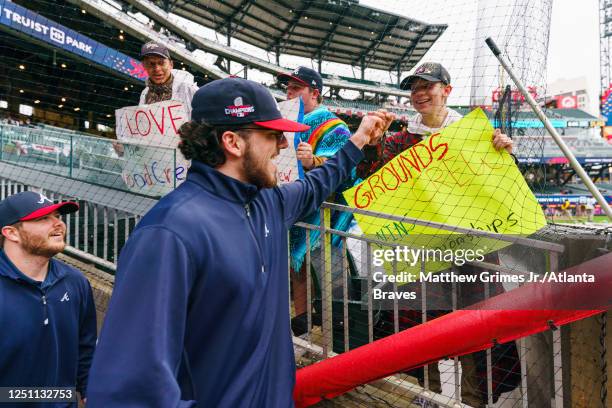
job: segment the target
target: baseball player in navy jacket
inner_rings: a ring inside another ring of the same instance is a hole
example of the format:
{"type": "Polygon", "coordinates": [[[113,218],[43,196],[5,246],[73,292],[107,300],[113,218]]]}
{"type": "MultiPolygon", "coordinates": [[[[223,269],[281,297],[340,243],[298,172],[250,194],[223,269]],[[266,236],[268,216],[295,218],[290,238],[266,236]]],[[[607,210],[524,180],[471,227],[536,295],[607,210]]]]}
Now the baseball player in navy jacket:
{"type": "MultiPolygon", "coordinates": [[[[21,390],[25,387],[40,387],[51,390],[57,387],[75,387],[84,399],[91,362],[96,340],[96,316],[91,286],[81,272],[52,257],[64,249],[66,226],[59,216],[78,211],[78,204],[71,202],[55,204],[41,194],[29,191],[13,195],[0,202],[0,226],[1,230],[0,247],[0,387],[10,387],[15,390],[21,390]]],[[[46,394],[73,400],[70,402],[21,402],[0,404],[3,407],[76,407],[77,396],[64,394],[46,394]]],[[[13,391],[13,398],[18,395],[13,391]]],[[[39,392],[38,397],[45,395],[39,392]]]]}
{"type": "Polygon", "coordinates": [[[296,374],[289,319],[287,230],[296,220],[316,210],[347,176],[362,156],[360,149],[366,144],[379,138],[391,122],[393,116],[382,111],[364,118],[359,129],[341,151],[322,166],[309,172],[305,179],[278,187],[276,183],[276,168],[272,160],[288,144],[283,132],[305,131],[308,127],[282,118],[275,100],[264,86],[244,79],[228,78],[209,83],[197,91],[192,102],[192,120],[181,128],[181,151],[192,163],[186,182],[158,202],[140,222],[121,252],[114,290],[94,358],[88,390],[88,408],[253,407],[293,407],[292,392],[296,374]]]}

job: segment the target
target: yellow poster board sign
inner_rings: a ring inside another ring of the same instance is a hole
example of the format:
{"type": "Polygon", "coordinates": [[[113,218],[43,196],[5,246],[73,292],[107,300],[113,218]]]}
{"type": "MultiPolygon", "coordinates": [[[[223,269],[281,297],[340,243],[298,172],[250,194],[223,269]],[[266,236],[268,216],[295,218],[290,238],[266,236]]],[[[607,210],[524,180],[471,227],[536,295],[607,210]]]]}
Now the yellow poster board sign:
{"type": "MultiPolygon", "coordinates": [[[[344,192],[344,196],[350,206],[383,213],[498,233],[524,236],[532,234],[545,226],[546,222],[541,208],[510,155],[505,151],[497,151],[492,144],[493,127],[482,109],[476,109],[462,119],[425,139],[397,156],[378,171],[360,184],[344,192]]],[[[505,242],[480,239],[469,234],[459,234],[430,227],[416,225],[356,214],[357,222],[365,235],[387,242],[415,247],[454,250],[461,248],[481,249],[486,253],[507,246],[505,242]]],[[[438,271],[447,267],[449,263],[426,262],[426,271],[438,271]]]]}

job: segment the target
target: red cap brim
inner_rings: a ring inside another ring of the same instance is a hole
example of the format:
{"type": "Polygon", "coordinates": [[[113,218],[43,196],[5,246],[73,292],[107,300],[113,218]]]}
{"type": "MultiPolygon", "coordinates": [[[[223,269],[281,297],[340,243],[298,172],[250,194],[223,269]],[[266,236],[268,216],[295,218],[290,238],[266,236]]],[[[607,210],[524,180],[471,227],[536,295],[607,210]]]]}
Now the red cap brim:
{"type": "Polygon", "coordinates": [[[79,209],[79,205],[74,202],[63,202],[57,204],[51,205],[37,210],[26,216],[21,218],[20,221],[26,221],[36,219],[45,216],[54,212],[58,211],[62,214],[67,214],[75,212],[79,209]]]}
{"type": "Polygon", "coordinates": [[[288,82],[289,80],[293,80],[302,84],[306,86],[307,87],[311,86],[303,80],[295,76],[288,74],[280,73],[282,74],[277,75],[277,77],[281,83],[288,82]]]}
{"type": "Polygon", "coordinates": [[[253,123],[264,128],[281,131],[288,132],[302,132],[310,129],[310,126],[286,119],[281,118],[273,120],[261,122],[255,122],[253,123]]]}

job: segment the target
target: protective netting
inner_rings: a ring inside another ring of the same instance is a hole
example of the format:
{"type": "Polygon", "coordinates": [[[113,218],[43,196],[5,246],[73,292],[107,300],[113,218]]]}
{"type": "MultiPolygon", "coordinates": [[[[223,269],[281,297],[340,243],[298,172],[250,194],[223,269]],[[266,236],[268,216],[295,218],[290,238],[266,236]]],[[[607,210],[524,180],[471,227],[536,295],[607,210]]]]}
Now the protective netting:
{"type": "MultiPolygon", "coordinates": [[[[178,130],[191,116],[190,98],[196,88],[216,78],[237,75],[265,84],[281,100],[287,90],[275,77],[302,65],[323,72],[323,104],[344,123],[318,122],[297,99],[279,104],[285,116],[315,124],[311,133],[287,135],[289,147],[276,158],[280,183],[302,178],[307,171],[294,154],[300,140],[312,144],[315,155],[330,157],[347,139],[326,140],[326,131],[348,128],[353,132],[366,112],[385,107],[398,115],[383,143],[366,149],[366,159],[325,208],[294,227],[289,234],[291,246],[292,321],[298,365],[306,365],[412,329],[425,349],[410,350],[410,364],[388,372],[319,406],[452,406],[457,402],[476,407],[561,406],[606,407],[610,354],[605,315],[556,322],[519,320],[507,311],[514,305],[521,310],[599,310],[609,306],[594,283],[591,299],[572,296],[591,282],[540,282],[528,298],[512,297],[535,274],[560,271],[601,257],[611,248],[603,214],[513,82],[484,41],[493,38],[530,94],[536,99],[599,187],[612,190],[609,167],[612,148],[599,137],[598,118],[578,109],[560,109],[546,97],[546,66],[552,5],[551,0],[399,1],[226,2],[222,1],[14,1],[0,0],[0,177],[2,198],[25,189],[40,190],[53,200],[78,199],[82,210],[67,217],[69,253],[110,273],[131,231],[150,207],[183,182],[190,164],[178,148],[178,130]],[[166,45],[174,58],[172,86],[151,86],[140,57],[141,46],[150,39],[166,45]],[[462,329],[451,324],[423,330],[421,325],[461,310],[470,311],[491,297],[499,302],[478,307],[497,313],[472,335],[470,349],[462,349],[462,329]],[[495,127],[513,140],[513,155],[492,145],[495,127]],[[399,90],[401,80],[414,73],[439,79],[433,88],[419,81],[399,90]],[[503,235],[505,239],[479,235],[478,231],[503,235]],[[451,78],[447,81],[436,64],[440,62],[451,78]],[[586,222],[579,228],[556,223],[586,222]],[[489,338],[494,329],[507,340],[489,338]],[[447,276],[448,282],[437,282],[434,276],[447,276]]],[[[226,109],[229,115],[244,115],[248,106],[239,97],[226,109]]],[[[609,264],[598,264],[597,272],[611,272],[609,264]]],[[[350,383],[351,375],[329,371],[350,383]]],[[[390,353],[386,358],[399,361],[406,356],[390,353]]],[[[370,370],[356,361],[355,372],[370,370]]]]}

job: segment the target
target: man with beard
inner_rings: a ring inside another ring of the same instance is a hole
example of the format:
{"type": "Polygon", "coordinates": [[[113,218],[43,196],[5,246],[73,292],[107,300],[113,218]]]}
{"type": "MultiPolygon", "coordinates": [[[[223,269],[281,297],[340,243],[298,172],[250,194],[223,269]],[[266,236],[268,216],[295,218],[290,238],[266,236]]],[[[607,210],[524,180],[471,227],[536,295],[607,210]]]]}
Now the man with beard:
{"type": "MultiPolygon", "coordinates": [[[[53,257],[65,248],[66,226],[59,216],[78,211],[78,204],[71,202],[55,204],[41,194],[29,191],[13,195],[0,202],[0,299],[2,306],[0,311],[0,384],[4,387],[20,388],[29,387],[75,387],[84,399],[91,362],[96,340],[96,317],[92,291],[88,281],[80,272],[53,257]]],[[[48,403],[14,404],[20,407],[77,407],[75,394],[69,403],[48,403]]]]}
{"type": "Polygon", "coordinates": [[[273,97],[263,85],[239,78],[227,78],[209,83],[197,92],[192,103],[193,120],[180,127],[180,150],[192,163],[186,181],[159,201],[139,223],[120,255],[115,286],[92,367],[88,398],[88,408],[141,407],[247,407],[285,408],[293,406],[292,392],[295,380],[295,364],[289,321],[287,231],[296,220],[313,211],[342,183],[362,156],[360,149],[366,144],[377,140],[392,121],[393,115],[378,111],[364,118],[358,130],[338,154],[307,174],[304,180],[276,187],[276,167],[272,161],[288,144],[283,132],[301,132],[309,127],[283,118],[273,97]]]}

